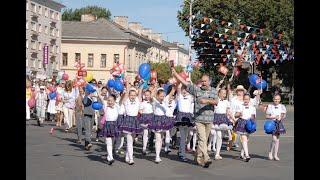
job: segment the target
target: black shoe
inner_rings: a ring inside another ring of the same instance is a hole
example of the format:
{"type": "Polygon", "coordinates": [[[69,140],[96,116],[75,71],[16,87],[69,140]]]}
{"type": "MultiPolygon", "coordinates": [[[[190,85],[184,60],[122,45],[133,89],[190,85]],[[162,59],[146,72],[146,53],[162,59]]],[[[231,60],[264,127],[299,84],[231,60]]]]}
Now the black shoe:
{"type": "Polygon", "coordinates": [[[85,148],[88,152],[92,146],[92,144],[90,142],[86,147],[85,145],[85,148]]]}
{"type": "Polygon", "coordinates": [[[202,167],[207,168],[208,168],[212,162],[206,161],[208,162],[205,162],[204,166],[202,167]]]}
{"type": "Polygon", "coordinates": [[[108,161],[108,165],[112,165],[114,163],[114,159],[110,160],[112,161],[108,161]]]}
{"type": "Polygon", "coordinates": [[[179,159],[183,162],[187,162],[189,160],[187,158],[183,156],[179,156],[179,159]]]}
{"type": "Polygon", "coordinates": [[[251,158],[249,157],[245,157],[245,161],[248,162],[249,162],[251,158]]]}
{"type": "Polygon", "coordinates": [[[76,140],[78,141],[75,143],[80,144],[82,143],[81,140],[76,140]]]}
{"type": "Polygon", "coordinates": [[[41,125],[39,120],[37,120],[37,125],[40,126],[41,125]]]}

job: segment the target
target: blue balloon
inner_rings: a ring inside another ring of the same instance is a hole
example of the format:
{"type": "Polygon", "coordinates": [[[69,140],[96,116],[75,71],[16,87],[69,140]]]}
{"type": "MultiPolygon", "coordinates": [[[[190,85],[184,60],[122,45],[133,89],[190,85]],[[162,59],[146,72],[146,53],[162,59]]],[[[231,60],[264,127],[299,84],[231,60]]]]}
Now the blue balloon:
{"type": "Polygon", "coordinates": [[[168,89],[171,84],[167,83],[169,84],[165,84],[163,88],[164,88],[165,93],[167,94],[168,89]]]}
{"type": "Polygon", "coordinates": [[[259,76],[255,74],[253,74],[248,77],[250,84],[250,85],[255,86],[257,78],[258,80],[259,78],[259,76]]]}
{"type": "Polygon", "coordinates": [[[143,77],[144,81],[149,81],[151,78],[151,73],[150,73],[145,77],[144,78],[143,77]]]}
{"type": "Polygon", "coordinates": [[[140,65],[139,70],[139,74],[142,79],[145,79],[148,75],[149,73],[150,75],[151,68],[150,64],[146,63],[144,63],[140,65]]]}
{"type": "Polygon", "coordinates": [[[273,120],[266,120],[264,124],[264,130],[266,134],[272,134],[273,132],[276,128],[276,122],[273,120]]]}
{"type": "Polygon", "coordinates": [[[147,82],[143,82],[139,85],[140,89],[141,87],[145,90],[149,88],[149,86],[147,82]]]}
{"type": "Polygon", "coordinates": [[[107,84],[108,88],[113,88],[115,85],[115,80],[111,79],[109,80],[108,80],[107,84]]]}
{"type": "Polygon", "coordinates": [[[250,119],[248,120],[247,121],[245,127],[247,132],[250,133],[250,134],[255,132],[256,130],[256,124],[254,120],[250,119]]]}
{"type": "Polygon", "coordinates": [[[102,109],[103,105],[99,102],[93,102],[92,105],[92,107],[94,110],[98,110],[102,109]]]}
{"type": "Polygon", "coordinates": [[[49,92],[49,97],[51,100],[55,98],[57,94],[55,93],[57,92],[51,92],[50,94],[49,92]]]}
{"type": "Polygon", "coordinates": [[[116,80],[114,85],[114,89],[119,92],[122,92],[124,90],[124,86],[122,82],[120,80],[116,80]]]}
{"type": "Polygon", "coordinates": [[[254,87],[258,89],[265,89],[267,86],[267,82],[264,80],[260,81],[262,82],[256,83],[255,82],[254,87]]]}
{"type": "Polygon", "coordinates": [[[96,91],[96,90],[93,85],[89,84],[87,84],[85,88],[86,92],[93,93],[96,91]]]}

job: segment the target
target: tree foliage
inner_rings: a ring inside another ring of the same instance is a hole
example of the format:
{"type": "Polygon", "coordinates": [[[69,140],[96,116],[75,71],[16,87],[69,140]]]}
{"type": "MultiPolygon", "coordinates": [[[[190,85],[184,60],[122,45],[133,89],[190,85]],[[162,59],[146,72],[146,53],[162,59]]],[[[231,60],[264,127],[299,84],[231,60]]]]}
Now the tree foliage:
{"type": "Polygon", "coordinates": [[[111,12],[107,9],[102,7],[94,6],[87,6],[79,9],[67,9],[63,12],[62,16],[62,20],[65,21],[81,21],[81,15],[86,14],[91,14],[97,17],[98,18],[103,18],[110,19],[111,15],[111,12]]]}
{"type": "MultiPolygon", "coordinates": [[[[157,74],[158,81],[165,82],[169,81],[167,80],[172,77],[171,74],[171,69],[169,64],[165,62],[156,63],[152,63],[151,61],[150,65],[151,63],[151,70],[154,70],[158,73],[157,74]]],[[[183,71],[184,68],[183,67],[179,65],[180,66],[176,66],[175,68],[178,73],[183,71]]]]}

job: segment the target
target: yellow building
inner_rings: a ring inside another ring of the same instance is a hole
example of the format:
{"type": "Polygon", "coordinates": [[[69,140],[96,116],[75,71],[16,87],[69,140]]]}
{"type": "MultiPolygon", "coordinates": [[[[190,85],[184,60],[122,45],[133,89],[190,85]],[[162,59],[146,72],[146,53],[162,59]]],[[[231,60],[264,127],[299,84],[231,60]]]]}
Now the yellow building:
{"type": "Polygon", "coordinates": [[[61,50],[62,56],[60,64],[60,70],[64,71],[68,74],[70,78],[75,78],[76,74],[76,69],[74,66],[78,60],[79,61],[84,64],[88,72],[91,72],[96,80],[100,80],[104,83],[111,77],[110,70],[115,63],[121,63],[125,65],[127,74],[132,82],[136,75],[140,64],[148,61],[155,62],[169,61],[169,49],[173,48],[172,46],[168,47],[161,38],[160,33],[152,33],[151,29],[143,28],[141,24],[137,22],[128,22],[128,16],[116,16],[113,22],[105,19],[97,19],[91,15],[82,15],[80,22],[70,21],[62,21],[62,43],[61,50]]]}

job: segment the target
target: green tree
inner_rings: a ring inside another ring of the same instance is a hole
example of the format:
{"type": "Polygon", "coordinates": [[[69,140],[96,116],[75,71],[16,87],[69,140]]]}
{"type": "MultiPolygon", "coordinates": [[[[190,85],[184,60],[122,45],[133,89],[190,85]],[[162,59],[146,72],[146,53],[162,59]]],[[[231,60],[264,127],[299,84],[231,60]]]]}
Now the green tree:
{"type": "MultiPolygon", "coordinates": [[[[157,74],[158,81],[164,82],[164,83],[168,81],[168,79],[172,77],[171,74],[171,69],[169,64],[165,62],[157,63],[152,63],[151,61],[150,65],[151,63],[151,70],[155,70],[157,73],[157,74]]],[[[184,68],[183,67],[179,65],[180,66],[176,66],[175,68],[177,72],[182,72],[184,68]]]]}
{"type": "Polygon", "coordinates": [[[110,10],[102,7],[94,6],[88,6],[78,9],[67,9],[63,11],[62,16],[62,20],[65,21],[80,21],[81,19],[81,15],[86,14],[91,14],[97,17],[98,18],[103,18],[110,19],[111,15],[111,14],[110,10]]]}

